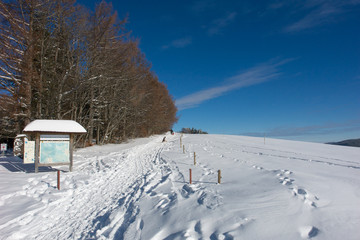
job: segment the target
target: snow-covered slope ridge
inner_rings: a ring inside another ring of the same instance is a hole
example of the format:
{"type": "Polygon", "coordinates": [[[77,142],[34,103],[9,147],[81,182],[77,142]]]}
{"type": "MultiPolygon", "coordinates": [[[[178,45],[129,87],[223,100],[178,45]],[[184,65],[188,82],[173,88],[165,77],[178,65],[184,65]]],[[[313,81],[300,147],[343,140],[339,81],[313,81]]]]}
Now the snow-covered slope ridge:
{"type": "Polygon", "coordinates": [[[61,174],[61,190],[56,190],[56,171],[29,173],[25,171],[28,167],[20,163],[18,158],[9,156],[0,158],[0,239],[271,239],[357,239],[360,235],[360,149],[320,144],[268,139],[245,137],[218,135],[184,135],[182,139],[186,153],[180,146],[180,135],[167,135],[166,143],[161,143],[163,136],[134,140],[127,144],[96,146],[76,151],[74,157],[74,172],[67,172],[66,166],[61,174]],[[189,185],[189,171],[191,167],[193,183],[189,185]],[[217,184],[219,169],[222,174],[221,184],[217,184]],[[194,167],[194,151],[197,163],[194,167]]]}

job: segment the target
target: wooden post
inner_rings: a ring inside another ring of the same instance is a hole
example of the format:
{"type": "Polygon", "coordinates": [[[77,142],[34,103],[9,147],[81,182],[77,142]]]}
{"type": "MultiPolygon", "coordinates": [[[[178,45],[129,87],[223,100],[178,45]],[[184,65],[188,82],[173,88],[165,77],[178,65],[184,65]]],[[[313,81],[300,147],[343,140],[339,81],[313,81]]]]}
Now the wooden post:
{"type": "Polygon", "coordinates": [[[57,187],[59,191],[60,189],[60,172],[58,169],[57,174],[57,187]]]}
{"type": "Polygon", "coordinates": [[[183,153],[185,153],[185,146],[183,144],[183,153]]]}
{"type": "Polygon", "coordinates": [[[73,168],[73,150],[74,138],[74,134],[70,134],[69,152],[70,158],[69,171],[72,172],[73,168]]]}
{"type": "Polygon", "coordinates": [[[180,137],[180,148],[182,148],[182,137],[180,137]]]}
{"type": "Polygon", "coordinates": [[[189,169],[190,181],[189,181],[191,185],[192,183],[192,169],[189,169]]]}
{"type": "Polygon", "coordinates": [[[266,136],[264,132],[264,146],[265,144],[265,136],[266,136]]]}
{"type": "Polygon", "coordinates": [[[196,152],[194,152],[194,165],[196,165],[196,152]]]}
{"type": "Polygon", "coordinates": [[[40,133],[36,133],[35,140],[35,173],[38,173],[39,162],[40,150],[40,133]]]}
{"type": "Polygon", "coordinates": [[[221,170],[218,170],[218,184],[222,183],[221,182],[221,170]]]}

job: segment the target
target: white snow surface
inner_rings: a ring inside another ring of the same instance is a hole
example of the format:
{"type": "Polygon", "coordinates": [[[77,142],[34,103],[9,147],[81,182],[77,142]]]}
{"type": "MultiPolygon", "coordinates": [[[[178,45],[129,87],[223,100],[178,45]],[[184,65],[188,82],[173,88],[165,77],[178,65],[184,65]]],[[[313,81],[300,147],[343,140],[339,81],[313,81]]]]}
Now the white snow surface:
{"type": "Polygon", "coordinates": [[[34,120],[25,127],[23,131],[26,132],[50,132],[69,133],[86,133],[86,132],[85,128],[75,121],[71,120],[34,120]]]}
{"type": "Polygon", "coordinates": [[[22,165],[20,158],[8,156],[0,157],[0,239],[198,239],[342,239],[360,239],[360,148],[270,139],[257,138],[220,135],[184,135],[182,139],[185,149],[180,148],[180,134],[166,135],[166,142],[162,143],[163,135],[133,140],[126,144],[97,146],[77,150],[74,154],[74,172],[68,172],[65,166],[61,172],[61,189],[57,191],[57,172],[50,168],[42,168],[40,173],[33,173],[34,165],[22,165]],[[218,170],[222,173],[221,184],[217,184],[218,170]],[[189,185],[189,171],[191,167],[193,183],[189,185]],[[196,166],[194,166],[194,152],[196,152],[196,166]]]}

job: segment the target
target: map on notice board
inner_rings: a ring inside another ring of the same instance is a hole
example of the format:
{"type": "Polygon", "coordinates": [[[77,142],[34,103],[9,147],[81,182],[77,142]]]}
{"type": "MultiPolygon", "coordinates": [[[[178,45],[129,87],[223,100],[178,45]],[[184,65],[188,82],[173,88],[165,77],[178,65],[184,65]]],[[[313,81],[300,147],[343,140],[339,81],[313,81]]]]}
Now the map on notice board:
{"type": "Polygon", "coordinates": [[[70,162],[69,151],[69,141],[41,141],[40,144],[40,164],[62,163],[68,163],[70,162]]]}
{"type": "Polygon", "coordinates": [[[34,163],[35,161],[35,141],[31,141],[25,140],[24,151],[23,163],[25,164],[34,163]]]}

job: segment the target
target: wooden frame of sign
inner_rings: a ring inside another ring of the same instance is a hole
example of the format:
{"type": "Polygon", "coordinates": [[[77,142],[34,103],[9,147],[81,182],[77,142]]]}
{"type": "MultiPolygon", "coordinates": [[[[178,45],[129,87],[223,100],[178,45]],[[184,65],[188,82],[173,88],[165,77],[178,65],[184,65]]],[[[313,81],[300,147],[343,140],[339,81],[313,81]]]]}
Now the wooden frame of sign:
{"type": "Polygon", "coordinates": [[[73,161],[74,139],[74,134],[83,134],[87,132],[81,125],[74,121],[68,120],[35,120],[25,127],[24,133],[30,134],[29,133],[35,134],[35,151],[34,155],[35,165],[35,172],[38,172],[39,167],[44,166],[50,166],[69,165],[69,171],[73,171],[73,161]],[[48,150],[45,146],[49,147],[48,150]],[[47,158],[42,156],[46,155],[47,158]],[[59,153],[59,147],[61,150],[59,153]],[[67,150],[67,145],[69,146],[67,150]]]}

